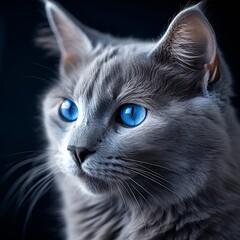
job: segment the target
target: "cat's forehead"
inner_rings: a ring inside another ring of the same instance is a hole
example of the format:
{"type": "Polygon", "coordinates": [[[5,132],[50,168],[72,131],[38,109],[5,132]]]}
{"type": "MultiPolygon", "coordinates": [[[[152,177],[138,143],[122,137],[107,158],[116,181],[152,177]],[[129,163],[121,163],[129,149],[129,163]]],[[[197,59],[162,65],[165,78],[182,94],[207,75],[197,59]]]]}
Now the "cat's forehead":
{"type": "Polygon", "coordinates": [[[118,104],[122,104],[130,102],[145,104],[152,100],[153,91],[156,91],[156,86],[155,75],[159,73],[158,69],[154,69],[153,65],[147,56],[147,51],[136,46],[116,47],[113,46],[106,49],[96,56],[86,67],[81,73],[78,80],[75,85],[74,90],[74,98],[77,99],[79,98],[84,99],[85,103],[93,102],[96,104],[100,104],[103,102],[109,102],[118,104]]]}
{"type": "Polygon", "coordinates": [[[134,83],[130,78],[131,73],[137,64],[136,62],[139,57],[137,51],[130,49],[127,52],[126,48],[110,47],[93,58],[85,68],[80,74],[79,78],[75,85],[74,94],[75,98],[80,97],[85,98],[88,102],[93,98],[98,98],[104,100],[110,100],[117,99],[121,93],[131,86],[130,85],[134,83]]]}
{"type": "Polygon", "coordinates": [[[109,101],[113,100],[113,98],[117,96],[119,87],[122,69],[121,70],[121,65],[119,62],[118,49],[112,48],[94,57],[85,67],[80,74],[78,80],[75,85],[73,94],[75,99],[83,99],[86,104],[93,101],[96,103],[102,101],[109,101]]]}

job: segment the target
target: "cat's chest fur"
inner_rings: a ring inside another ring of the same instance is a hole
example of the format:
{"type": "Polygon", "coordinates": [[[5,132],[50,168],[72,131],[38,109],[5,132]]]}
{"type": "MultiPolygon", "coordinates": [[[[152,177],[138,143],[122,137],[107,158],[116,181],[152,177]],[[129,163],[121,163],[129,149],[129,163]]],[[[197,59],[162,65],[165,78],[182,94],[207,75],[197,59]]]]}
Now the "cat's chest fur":
{"type": "MultiPolygon", "coordinates": [[[[69,183],[61,187],[64,192],[64,214],[66,226],[66,240],[84,240],[88,239],[95,240],[135,240],[139,239],[144,240],[199,240],[227,239],[229,232],[232,232],[231,227],[237,227],[237,221],[235,221],[240,209],[234,209],[234,203],[229,203],[225,213],[216,212],[210,205],[205,207],[205,211],[201,211],[202,207],[201,201],[196,200],[191,202],[182,203],[181,206],[173,206],[167,209],[157,208],[154,209],[150,207],[144,208],[133,207],[120,199],[112,198],[89,198],[89,196],[79,195],[69,183]],[[229,219],[229,215],[235,220],[227,226],[225,219],[229,219]]],[[[232,239],[237,240],[239,236],[232,235],[232,239]]]]}
{"type": "Polygon", "coordinates": [[[152,239],[151,235],[156,235],[151,233],[151,229],[150,224],[146,222],[145,216],[142,215],[141,210],[135,209],[135,211],[132,210],[127,206],[123,204],[119,204],[116,199],[107,199],[103,202],[99,202],[99,200],[88,200],[83,197],[80,201],[78,206],[66,206],[66,213],[67,225],[69,226],[67,240],[82,240],[86,239],[101,240],[118,240],[127,239],[131,240],[136,239],[152,239]]]}
{"type": "Polygon", "coordinates": [[[69,187],[66,190],[65,186],[60,186],[64,191],[65,194],[64,199],[64,215],[66,226],[66,237],[68,240],[99,239],[105,239],[103,240],[112,239],[118,239],[117,237],[124,227],[126,221],[128,217],[126,213],[126,207],[124,210],[123,206],[119,206],[112,198],[109,202],[106,198],[104,202],[97,198],[90,199],[90,198],[84,195],[73,194],[74,190],[73,188],[69,187]]]}
{"type": "MultiPolygon", "coordinates": [[[[224,227],[224,218],[227,218],[229,214],[234,214],[234,210],[230,206],[234,204],[229,203],[229,212],[225,215],[219,217],[217,213],[209,206],[205,208],[205,212],[201,210],[201,203],[197,202],[192,202],[190,207],[189,203],[182,204],[181,207],[173,206],[165,210],[158,208],[153,209],[149,206],[148,208],[142,208],[126,206],[124,202],[113,198],[104,199],[98,198],[89,198],[89,196],[78,194],[70,184],[64,185],[60,187],[64,190],[64,215],[66,227],[66,240],[84,240],[88,239],[95,240],[135,240],[139,239],[146,240],[155,240],[159,239],[166,240],[197,240],[220,239],[224,239],[224,233],[221,237],[219,234],[224,227]]],[[[232,239],[238,239],[234,235],[232,239]]],[[[227,228],[226,233],[230,230],[227,228]]]]}

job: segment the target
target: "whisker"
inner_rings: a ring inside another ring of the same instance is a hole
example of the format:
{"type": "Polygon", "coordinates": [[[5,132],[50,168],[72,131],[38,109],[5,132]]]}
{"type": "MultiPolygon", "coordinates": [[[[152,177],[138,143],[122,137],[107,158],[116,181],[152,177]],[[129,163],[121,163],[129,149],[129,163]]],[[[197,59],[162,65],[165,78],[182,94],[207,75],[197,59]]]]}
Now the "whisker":
{"type": "Polygon", "coordinates": [[[27,76],[19,76],[19,78],[27,78],[39,80],[46,81],[44,82],[51,83],[52,85],[52,81],[48,80],[50,79],[46,79],[41,77],[34,76],[31,76],[25,75],[27,76]]]}
{"type": "Polygon", "coordinates": [[[115,179],[117,180],[116,185],[122,198],[125,208],[126,213],[127,211],[127,205],[125,199],[119,186],[118,183],[120,180],[121,179],[115,179]]]}
{"type": "Polygon", "coordinates": [[[112,198],[113,188],[109,180],[110,179],[106,179],[107,182],[109,187],[110,187],[110,191],[111,203],[111,208],[113,205],[113,199],[112,198]]]}
{"type": "Polygon", "coordinates": [[[130,187],[129,186],[127,182],[126,183],[128,188],[132,194],[136,202],[141,213],[144,226],[145,231],[145,235],[147,233],[146,226],[146,224],[143,212],[139,203],[134,193],[130,187]]]}
{"type": "Polygon", "coordinates": [[[50,185],[52,182],[52,180],[53,178],[49,179],[48,180],[45,184],[39,191],[37,195],[36,195],[34,200],[32,201],[30,206],[27,212],[24,222],[23,230],[23,234],[22,239],[24,240],[26,235],[29,222],[31,215],[33,210],[36,205],[36,204],[43,195],[50,189],[50,185]]]}
{"type": "Polygon", "coordinates": [[[47,180],[48,180],[51,175],[52,177],[52,173],[49,173],[34,184],[31,187],[24,195],[21,199],[19,203],[18,204],[18,208],[20,209],[22,205],[27,198],[31,193],[31,192],[35,191],[33,190],[37,188],[36,187],[43,183],[47,180]]]}
{"type": "Polygon", "coordinates": [[[6,172],[3,177],[3,181],[4,181],[8,178],[19,169],[22,167],[23,167],[30,163],[34,164],[35,162],[35,164],[40,163],[38,162],[44,158],[40,158],[32,157],[34,158],[30,158],[20,162],[15,165],[6,172]]]}
{"type": "Polygon", "coordinates": [[[163,177],[157,173],[147,168],[144,168],[148,170],[146,171],[142,169],[139,168],[144,166],[139,165],[138,167],[137,165],[137,168],[126,167],[134,170],[142,171],[140,172],[145,173],[146,173],[151,176],[155,179],[160,179],[165,182],[171,185],[173,185],[173,184],[163,177]]]}
{"type": "Polygon", "coordinates": [[[166,186],[164,184],[157,181],[150,176],[147,175],[135,170],[131,169],[131,171],[135,172],[135,173],[140,175],[150,180],[151,181],[152,181],[161,186],[165,189],[177,196],[179,197],[173,190],[166,186]]]}
{"type": "Polygon", "coordinates": [[[28,165],[26,164],[32,163],[33,159],[31,158],[20,162],[9,169],[4,175],[2,179],[4,180],[2,181],[7,181],[5,180],[11,176],[9,175],[11,175],[16,172],[16,171],[22,167],[28,165]]]}
{"type": "Polygon", "coordinates": [[[23,186],[20,189],[20,191],[22,191],[24,185],[24,189],[29,184],[30,178],[28,178],[31,172],[32,173],[36,173],[31,175],[35,177],[32,177],[31,180],[35,180],[34,179],[42,174],[43,173],[38,171],[40,170],[36,169],[30,169],[18,179],[15,183],[10,189],[7,193],[7,194],[4,201],[3,202],[3,206],[8,206],[8,208],[6,208],[2,211],[5,211],[12,205],[17,197],[17,194],[21,193],[18,191],[17,190],[21,183],[22,184],[24,182],[23,186]],[[28,179],[27,180],[27,181],[24,180],[28,179]],[[13,196],[15,196],[16,194],[16,197],[13,196]]]}
{"type": "MultiPolygon", "coordinates": [[[[160,221],[155,211],[152,207],[152,206],[148,201],[139,190],[135,187],[134,186],[134,185],[130,183],[131,185],[144,200],[148,205],[152,211],[152,212],[155,216],[156,220],[160,222],[160,221]]],[[[133,179],[130,178],[131,181],[132,179],[134,183],[136,183],[133,179]]],[[[164,207],[163,209],[165,210],[164,207]]]]}
{"type": "Polygon", "coordinates": [[[155,198],[157,197],[155,197],[146,189],[140,184],[132,178],[129,179],[134,182],[134,183],[140,187],[148,194],[159,204],[160,204],[165,211],[166,211],[166,210],[162,204],[158,199],[155,198]]]}
{"type": "MultiPolygon", "coordinates": [[[[32,167],[23,174],[16,180],[7,193],[3,201],[3,206],[8,206],[10,207],[14,202],[17,197],[14,197],[19,191],[17,190],[22,183],[24,184],[20,188],[20,193],[24,188],[28,186],[29,182],[32,181],[41,175],[47,169],[46,164],[48,163],[44,162],[39,165],[32,167]]],[[[18,169],[32,162],[34,164],[36,164],[45,156],[41,155],[36,158],[34,158],[28,159],[16,165],[7,172],[4,178],[6,180],[7,176],[8,178],[10,174],[12,174],[18,169]]],[[[8,208],[3,209],[2,207],[2,211],[5,212],[8,208]]]]}
{"type": "Polygon", "coordinates": [[[41,67],[47,70],[48,70],[53,73],[57,75],[58,75],[58,73],[50,68],[46,66],[36,62],[30,61],[30,63],[41,67]]]}
{"type": "MultiPolygon", "coordinates": [[[[126,192],[129,196],[132,202],[134,203],[134,202],[131,195],[126,187],[125,187],[123,182],[122,181],[118,181],[119,184],[124,188],[126,192]]],[[[124,182],[126,183],[125,180],[124,182]]]]}
{"type": "Polygon", "coordinates": [[[29,153],[37,154],[39,154],[35,156],[38,157],[42,155],[47,153],[52,152],[54,153],[55,152],[57,153],[59,151],[55,150],[45,149],[44,152],[41,150],[37,150],[38,149],[34,150],[30,150],[19,152],[11,153],[5,156],[8,157],[13,157],[18,155],[31,154],[29,153]]]}
{"type": "Polygon", "coordinates": [[[34,153],[38,153],[38,150],[28,150],[30,151],[25,151],[13,153],[6,155],[6,157],[11,157],[25,154],[34,153]]]}
{"type": "MultiPolygon", "coordinates": [[[[31,163],[34,165],[37,164],[47,164],[46,162],[42,163],[41,161],[52,155],[49,155],[58,151],[48,150],[46,150],[46,152],[36,156],[31,157],[22,161],[21,161],[10,168],[4,175],[2,179],[4,181],[12,175],[16,171],[22,167],[23,167],[28,164],[31,163]]],[[[15,153],[18,154],[23,154],[21,153],[15,153]]]]}
{"type": "MultiPolygon", "coordinates": [[[[152,207],[147,200],[142,194],[134,185],[130,183],[130,184],[135,190],[135,192],[136,190],[141,197],[142,197],[152,210],[153,210],[152,207]]],[[[132,180],[131,177],[130,180],[132,180]]]]}
{"type": "Polygon", "coordinates": [[[169,168],[161,165],[147,162],[143,161],[139,161],[134,159],[126,158],[122,158],[120,159],[126,161],[131,162],[135,162],[143,164],[145,164],[157,167],[168,170],[169,171],[179,174],[176,170],[172,169],[169,168]]]}

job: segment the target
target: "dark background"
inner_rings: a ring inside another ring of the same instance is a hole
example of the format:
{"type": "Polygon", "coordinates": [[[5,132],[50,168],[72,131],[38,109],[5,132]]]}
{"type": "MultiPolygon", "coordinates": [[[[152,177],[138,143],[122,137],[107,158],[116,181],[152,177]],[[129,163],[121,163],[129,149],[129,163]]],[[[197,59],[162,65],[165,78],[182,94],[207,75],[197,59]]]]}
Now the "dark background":
{"type": "MultiPolygon", "coordinates": [[[[14,196],[4,203],[6,195],[18,178],[31,168],[29,164],[16,170],[10,177],[4,180],[4,176],[9,169],[43,148],[41,129],[38,118],[39,114],[38,107],[41,94],[49,84],[49,80],[56,75],[50,70],[56,71],[57,59],[53,57],[47,57],[45,51],[36,47],[33,40],[39,25],[46,22],[43,4],[39,1],[23,1],[19,0],[11,1],[0,0],[0,122],[0,155],[1,159],[0,166],[0,239],[8,240],[29,239],[61,239],[61,233],[62,226],[56,211],[58,196],[53,189],[38,201],[29,221],[26,230],[23,229],[29,203],[33,202],[34,196],[28,199],[19,210],[14,202],[14,196]],[[51,68],[47,70],[44,66],[51,68]]],[[[172,0],[162,1],[108,1],[90,0],[86,1],[74,0],[58,0],[62,5],[82,22],[101,31],[111,33],[118,36],[132,36],[142,38],[157,38],[167,26],[171,18],[190,1],[176,1],[172,0]]],[[[206,15],[214,27],[218,41],[235,79],[234,86],[235,92],[239,95],[240,90],[239,75],[239,52],[239,40],[236,36],[238,30],[239,14],[235,11],[239,8],[232,1],[206,1],[206,15]]],[[[238,98],[236,97],[233,102],[239,112],[238,98]]]]}

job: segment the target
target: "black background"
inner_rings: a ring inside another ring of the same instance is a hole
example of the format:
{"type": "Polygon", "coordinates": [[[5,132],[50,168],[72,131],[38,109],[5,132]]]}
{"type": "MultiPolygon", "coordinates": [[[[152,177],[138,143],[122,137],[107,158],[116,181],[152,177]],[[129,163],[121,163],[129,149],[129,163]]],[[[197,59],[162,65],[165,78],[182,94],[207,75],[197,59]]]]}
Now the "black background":
{"type": "MultiPolygon", "coordinates": [[[[44,8],[41,1],[6,1],[0,0],[0,122],[0,159],[0,239],[35,239],[61,239],[61,225],[56,211],[58,195],[52,190],[39,200],[33,211],[24,236],[23,231],[24,221],[29,204],[32,200],[28,199],[21,209],[17,210],[13,200],[4,203],[4,198],[11,187],[20,176],[29,169],[30,165],[20,168],[8,178],[3,180],[7,170],[28,157],[31,150],[35,154],[43,148],[41,128],[38,118],[39,114],[38,108],[41,94],[48,85],[48,81],[56,75],[42,66],[46,66],[55,72],[57,64],[57,58],[47,57],[45,51],[36,47],[33,40],[37,29],[42,23],[46,23],[44,8]]],[[[172,0],[164,1],[104,1],[90,0],[86,1],[74,0],[58,0],[64,7],[85,24],[104,32],[108,32],[118,36],[131,36],[150,39],[158,37],[168,25],[171,18],[190,1],[176,1],[172,0]]],[[[237,4],[230,1],[206,1],[206,14],[216,32],[217,39],[235,79],[234,90],[239,96],[239,66],[239,40],[236,36],[239,30],[239,16],[237,4]]],[[[239,112],[238,98],[234,98],[233,102],[239,112]]]]}

